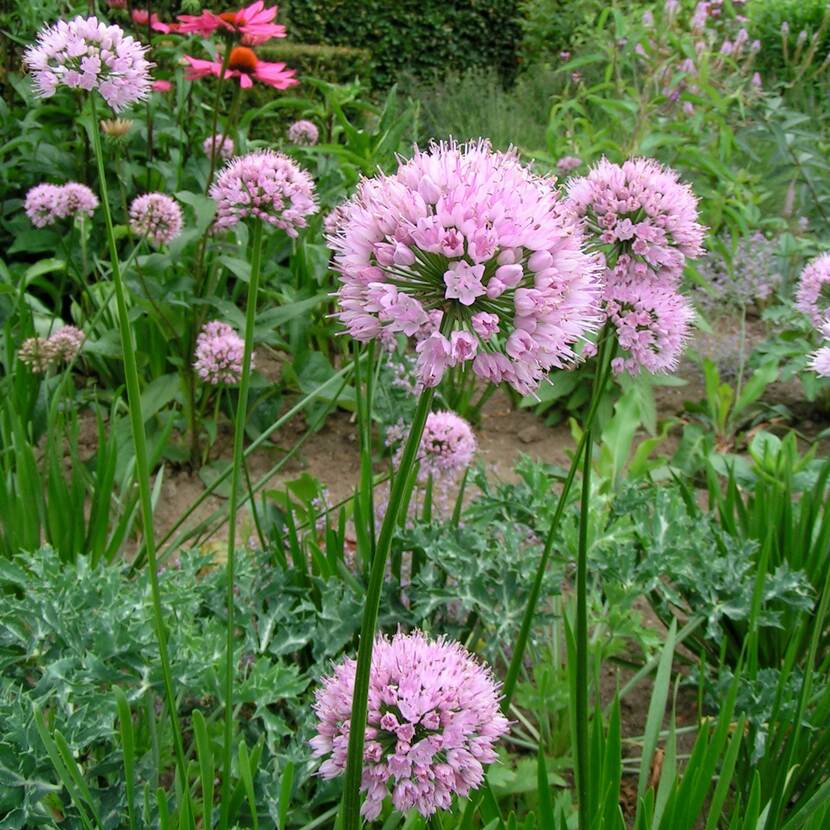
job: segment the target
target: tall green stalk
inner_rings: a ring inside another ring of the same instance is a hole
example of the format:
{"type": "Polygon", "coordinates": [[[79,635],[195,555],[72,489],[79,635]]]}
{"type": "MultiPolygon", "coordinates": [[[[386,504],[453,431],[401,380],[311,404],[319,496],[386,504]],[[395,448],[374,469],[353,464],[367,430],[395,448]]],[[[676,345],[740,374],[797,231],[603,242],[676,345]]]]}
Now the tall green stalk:
{"type": "Polygon", "coordinates": [[[154,623],[159,649],[163,682],[172,731],[176,761],[183,794],[186,826],[195,827],[189,789],[186,764],[170,665],[169,652],[161,602],[154,535],[149,464],[141,402],[141,394],[132,332],[127,311],[125,286],[123,282],[108,196],[108,189],[99,122],[93,93],[90,97],[92,119],[91,130],[98,171],[101,206],[104,214],[124,362],[128,404],[135,455],[135,465],[143,523],[144,543],[148,564],[147,570],[151,589],[154,623]]]}
{"type": "Polygon", "coordinates": [[[589,434],[610,375],[610,365],[615,346],[610,330],[606,327],[600,335],[596,368],[589,407],[583,426],[583,431],[565,480],[547,533],[543,550],[530,592],[522,621],[503,686],[502,709],[507,712],[513,696],[520,671],[542,587],[547,566],[553,549],[553,545],[577,470],[589,439],[589,434]]]}
{"type": "Polygon", "coordinates": [[[588,727],[588,634],[587,611],[587,559],[592,457],[592,426],[587,426],[584,433],[585,438],[583,460],[576,579],[576,624],[575,629],[576,650],[575,685],[576,691],[574,704],[576,728],[576,778],[578,799],[579,825],[580,830],[588,830],[591,814],[588,779],[589,764],[588,727]]]}
{"type": "Polygon", "coordinates": [[[234,428],[226,572],[227,636],[224,692],[225,696],[222,791],[221,800],[220,827],[227,829],[231,798],[232,742],[233,736],[234,629],[234,579],[236,532],[236,522],[238,507],[238,497],[243,461],[243,447],[251,372],[251,362],[261,262],[263,231],[262,221],[257,219],[252,226],[251,251],[251,270],[248,288],[242,369],[234,428]]]}
{"type": "MultiPolygon", "coordinates": [[[[430,411],[434,389],[428,388],[421,392],[405,446],[391,486],[389,501],[377,539],[369,577],[360,635],[352,706],[347,760],[342,807],[342,830],[358,830],[360,826],[360,791],[372,654],[386,564],[397,519],[402,509],[409,477],[415,463],[425,424],[430,411]]],[[[451,316],[445,312],[442,324],[442,334],[452,323],[451,316]]]]}

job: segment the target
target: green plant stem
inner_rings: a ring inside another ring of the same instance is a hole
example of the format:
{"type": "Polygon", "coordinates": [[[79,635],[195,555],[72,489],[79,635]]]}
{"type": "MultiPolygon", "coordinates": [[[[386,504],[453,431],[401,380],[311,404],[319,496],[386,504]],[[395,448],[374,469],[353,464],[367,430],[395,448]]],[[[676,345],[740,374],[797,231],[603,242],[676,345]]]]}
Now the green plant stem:
{"type": "Polygon", "coordinates": [[[588,777],[589,764],[588,751],[588,633],[587,610],[587,559],[592,457],[592,426],[587,426],[584,433],[586,438],[583,453],[582,489],[580,507],[576,580],[576,624],[575,629],[576,651],[575,715],[576,727],[576,773],[579,820],[579,828],[589,828],[590,812],[588,777]]]}
{"type": "Polygon", "coordinates": [[[163,682],[173,736],[174,748],[184,801],[184,809],[189,820],[188,826],[194,827],[192,810],[183,745],[172,678],[166,630],[163,618],[154,537],[150,475],[141,400],[141,394],[134,346],[108,196],[107,179],[94,93],[90,96],[92,117],[91,130],[98,171],[100,198],[105,221],[124,362],[128,404],[135,455],[135,466],[143,524],[144,542],[148,564],[148,577],[151,589],[154,622],[159,649],[163,682]]]}
{"type": "MultiPolygon", "coordinates": [[[[360,794],[371,661],[385,569],[397,518],[401,510],[406,510],[404,495],[416,458],[423,431],[431,406],[434,389],[428,388],[421,392],[405,446],[391,486],[389,501],[377,541],[371,567],[364,608],[359,644],[350,725],[350,731],[342,807],[342,830],[358,830],[360,826],[360,794]]],[[[452,323],[452,317],[445,311],[442,323],[442,334],[452,323]]]]}
{"type": "Polygon", "coordinates": [[[607,328],[601,333],[597,365],[588,412],[586,416],[582,434],[563,485],[545,541],[543,551],[530,592],[519,632],[503,686],[502,710],[507,711],[515,690],[536,609],[553,545],[578,467],[588,439],[588,433],[593,423],[610,374],[610,365],[615,345],[607,328]]]}
{"type": "Polygon", "coordinates": [[[243,446],[251,372],[251,362],[262,249],[263,229],[261,220],[255,220],[252,228],[251,251],[251,270],[248,288],[242,369],[234,428],[226,572],[227,594],[227,633],[225,679],[225,705],[222,786],[220,828],[227,828],[232,791],[231,784],[233,724],[234,636],[234,579],[236,528],[238,497],[243,459],[243,446]]]}

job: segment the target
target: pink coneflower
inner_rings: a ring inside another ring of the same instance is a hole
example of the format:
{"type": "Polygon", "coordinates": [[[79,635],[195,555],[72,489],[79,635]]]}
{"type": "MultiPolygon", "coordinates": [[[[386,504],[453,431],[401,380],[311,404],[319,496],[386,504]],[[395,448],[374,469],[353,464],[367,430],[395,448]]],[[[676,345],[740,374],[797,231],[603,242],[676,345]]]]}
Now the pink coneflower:
{"type": "Polygon", "coordinates": [[[231,11],[218,14],[205,10],[199,15],[179,15],[179,31],[183,33],[195,33],[207,38],[216,33],[223,34],[236,38],[241,38],[243,43],[250,45],[262,44],[273,38],[282,38],[286,36],[286,28],[274,22],[278,9],[277,5],[266,9],[263,0],[258,1],[238,11],[231,11]]]}
{"type": "MultiPolygon", "coordinates": [[[[241,88],[252,88],[254,80],[281,90],[286,89],[298,83],[293,69],[288,69],[283,62],[268,62],[259,60],[252,49],[245,47],[236,47],[231,51],[224,77],[238,78],[241,88]]],[[[222,62],[199,59],[187,55],[183,58],[188,64],[186,75],[187,80],[194,80],[209,76],[219,77],[222,72],[222,62]]]]}
{"type": "Polygon", "coordinates": [[[816,326],[820,326],[830,311],[830,253],[825,253],[814,259],[806,265],[801,274],[796,292],[796,306],[799,310],[808,315],[816,326]]]}
{"type": "Polygon", "coordinates": [[[154,13],[150,13],[145,9],[134,9],[131,12],[131,17],[134,23],[138,26],[146,27],[149,25],[151,30],[162,33],[169,33],[178,31],[179,27],[178,23],[165,23],[154,13]]]}
{"type": "Polygon", "coordinates": [[[120,111],[133,102],[146,98],[150,88],[150,65],[145,56],[147,47],[125,34],[120,27],[103,23],[94,17],[86,18],[79,16],[69,21],[61,21],[40,31],[35,45],[29,47],[24,54],[24,61],[34,77],[37,96],[46,98],[53,96],[59,86],[88,91],[97,90],[113,110],[120,111]]]}
{"type": "MultiPolygon", "coordinates": [[[[442,639],[430,641],[419,631],[408,634],[398,633],[390,640],[380,636],[375,643],[371,666],[362,786],[365,796],[361,812],[369,820],[377,819],[386,796],[401,814],[414,808],[425,818],[441,809],[449,809],[454,795],[465,797],[484,782],[484,766],[497,760],[494,745],[508,731],[509,723],[499,710],[498,686],[490,671],[459,644],[442,639]]],[[[347,659],[336,666],[317,693],[314,709],[318,719],[317,734],[311,741],[315,757],[326,757],[319,770],[323,778],[335,778],[345,771],[356,666],[355,660],[347,659]]]]}
{"type": "Polygon", "coordinates": [[[135,235],[145,238],[157,247],[168,244],[181,233],[183,223],[181,209],[174,199],[162,193],[148,193],[135,198],[131,204],[129,212],[130,220],[130,228],[135,235]]]}
{"type": "Polygon", "coordinates": [[[532,392],[550,369],[571,366],[576,358],[573,346],[596,327],[600,288],[592,261],[583,251],[579,224],[564,210],[553,180],[539,177],[520,163],[515,152],[495,153],[486,141],[460,145],[453,142],[434,144],[400,164],[396,173],[362,181],[354,197],[342,206],[335,233],[327,237],[340,278],[339,317],[354,338],[365,341],[403,334],[416,340],[418,355],[417,374],[422,387],[437,385],[447,368],[469,363],[477,376],[495,383],[507,381],[523,394],[532,392]]]}
{"type": "Polygon", "coordinates": [[[209,157],[214,153],[225,162],[234,156],[235,148],[233,139],[218,132],[214,137],[208,136],[204,141],[202,146],[205,154],[209,157]]]}
{"type": "Polygon", "coordinates": [[[319,138],[319,131],[317,127],[313,122],[306,120],[300,120],[291,124],[287,131],[287,138],[294,144],[302,146],[311,146],[316,144],[319,138]]]}
{"type": "MultiPolygon", "coordinates": [[[[228,324],[218,321],[213,321],[204,325],[196,340],[194,368],[201,379],[210,385],[237,385],[241,379],[244,348],[244,341],[228,324]]],[[[251,366],[253,367],[253,354],[251,366]]]]}
{"type": "Polygon", "coordinates": [[[284,231],[294,238],[299,230],[307,225],[307,217],[317,211],[313,179],[287,156],[268,150],[261,150],[232,160],[223,168],[210,190],[210,196],[218,203],[214,226],[215,230],[226,230],[245,218],[257,218],[284,231]]]}

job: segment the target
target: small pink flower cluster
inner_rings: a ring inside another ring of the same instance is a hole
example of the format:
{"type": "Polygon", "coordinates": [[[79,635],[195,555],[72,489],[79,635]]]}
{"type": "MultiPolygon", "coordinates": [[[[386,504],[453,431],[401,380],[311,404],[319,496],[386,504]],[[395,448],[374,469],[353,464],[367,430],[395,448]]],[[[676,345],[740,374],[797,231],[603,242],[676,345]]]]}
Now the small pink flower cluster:
{"type": "Polygon", "coordinates": [[[317,127],[313,122],[306,120],[300,120],[291,124],[287,131],[287,137],[291,143],[301,146],[311,146],[317,144],[319,137],[319,131],[317,127]]]}
{"type": "Polygon", "coordinates": [[[521,393],[531,393],[550,370],[571,365],[575,359],[574,345],[596,328],[599,285],[591,259],[584,253],[578,225],[562,206],[553,180],[538,177],[520,163],[515,153],[495,153],[486,141],[459,145],[454,142],[434,144],[400,164],[396,173],[362,181],[355,196],[343,206],[328,242],[335,253],[333,266],[340,273],[339,316],[353,337],[361,341],[392,338],[400,333],[417,340],[419,382],[425,387],[437,386],[447,368],[469,363],[477,376],[493,383],[507,381],[521,393]]]}
{"type": "Polygon", "coordinates": [[[137,236],[145,238],[157,247],[168,244],[181,234],[183,223],[182,212],[176,201],[165,194],[156,192],[140,195],[132,201],[129,211],[131,231],[137,236]]]}
{"type": "Polygon", "coordinates": [[[676,173],[649,159],[632,159],[619,166],[603,159],[584,177],[571,181],[568,188],[569,204],[575,215],[583,219],[605,269],[605,314],[616,330],[618,342],[627,355],[615,359],[614,370],[636,372],[641,368],[654,372],[670,370],[676,365],[694,313],[688,301],[678,290],[686,260],[700,255],[704,228],[698,221],[697,201],[690,188],[679,181],[676,173]]]}
{"type": "Polygon", "coordinates": [[[214,229],[218,231],[229,229],[245,218],[257,218],[286,232],[289,236],[296,237],[299,229],[307,226],[307,217],[317,211],[312,178],[285,155],[268,150],[261,150],[234,159],[223,168],[210,190],[210,196],[218,203],[214,229]]]}
{"type": "MultiPolygon", "coordinates": [[[[414,808],[425,818],[451,805],[453,795],[465,796],[484,781],[484,766],[497,760],[494,745],[510,726],[500,711],[498,689],[492,673],[459,644],[440,639],[433,642],[417,631],[407,635],[399,632],[391,640],[381,637],[375,643],[371,667],[362,789],[366,794],[361,813],[371,821],[379,816],[384,798],[391,794],[392,803],[402,814],[414,808]]],[[[337,665],[317,693],[314,708],[318,718],[317,735],[310,741],[316,757],[330,756],[321,764],[320,775],[332,779],[345,771],[356,666],[355,660],[347,659],[337,665]]]]}
{"type": "Polygon", "coordinates": [[[824,345],[811,355],[810,368],[820,376],[830,378],[830,316],[828,316],[823,323],[820,329],[823,338],[827,341],[827,345],[824,345]]]}
{"type": "Polygon", "coordinates": [[[204,153],[209,157],[214,153],[225,162],[233,157],[235,151],[235,147],[233,139],[218,132],[214,137],[207,136],[202,144],[204,153]]]}
{"type": "Polygon", "coordinates": [[[117,113],[133,102],[146,98],[150,89],[150,65],[145,56],[147,48],[115,25],[108,25],[94,17],[85,18],[78,16],[69,21],[61,21],[40,31],[35,45],[28,47],[23,60],[34,76],[37,94],[41,97],[51,97],[60,86],[88,91],[96,90],[117,113]]]}
{"type": "Polygon", "coordinates": [[[30,367],[32,371],[38,374],[43,374],[54,364],[71,362],[80,351],[85,340],[85,333],[73,326],[64,326],[47,338],[37,337],[29,338],[22,343],[18,352],[19,360],[30,367]]]}
{"type": "Polygon", "coordinates": [[[816,326],[820,325],[830,312],[830,252],[821,255],[809,262],[801,273],[796,291],[796,307],[808,316],[816,326]]]}
{"type": "MultiPolygon", "coordinates": [[[[244,341],[229,325],[220,321],[211,321],[203,326],[196,340],[194,368],[203,381],[212,385],[235,385],[241,380],[244,351],[244,341]]],[[[251,368],[254,362],[252,354],[251,368]]]]}
{"type": "Polygon", "coordinates": [[[99,203],[97,196],[84,184],[73,182],[62,185],[44,183],[36,186],[28,191],[25,199],[24,208],[30,220],[35,227],[42,228],[53,224],[61,219],[92,216],[99,203]]]}
{"type": "Polygon", "coordinates": [[[438,479],[452,479],[469,467],[473,460],[477,447],[476,439],[470,424],[452,411],[438,411],[429,413],[421,440],[418,456],[420,464],[419,477],[423,479],[430,475],[438,479]]]}

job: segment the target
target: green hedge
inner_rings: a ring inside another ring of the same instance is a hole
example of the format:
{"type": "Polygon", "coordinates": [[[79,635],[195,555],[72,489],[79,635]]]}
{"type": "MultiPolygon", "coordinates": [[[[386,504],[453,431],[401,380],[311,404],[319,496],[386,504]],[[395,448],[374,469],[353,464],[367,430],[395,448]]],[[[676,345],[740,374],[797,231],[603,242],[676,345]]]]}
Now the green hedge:
{"type": "Polygon", "coordinates": [[[392,85],[402,73],[421,78],[429,78],[472,69],[494,69],[506,80],[512,79],[517,69],[517,56],[522,34],[519,23],[518,0],[289,0],[284,11],[290,37],[308,43],[320,43],[366,49],[370,51],[373,83],[378,87],[392,85]]]}
{"type": "Polygon", "coordinates": [[[301,76],[305,75],[336,83],[347,83],[357,78],[369,84],[371,78],[371,54],[368,50],[341,46],[332,46],[298,43],[277,40],[256,48],[257,54],[265,60],[284,62],[301,76]]]}

